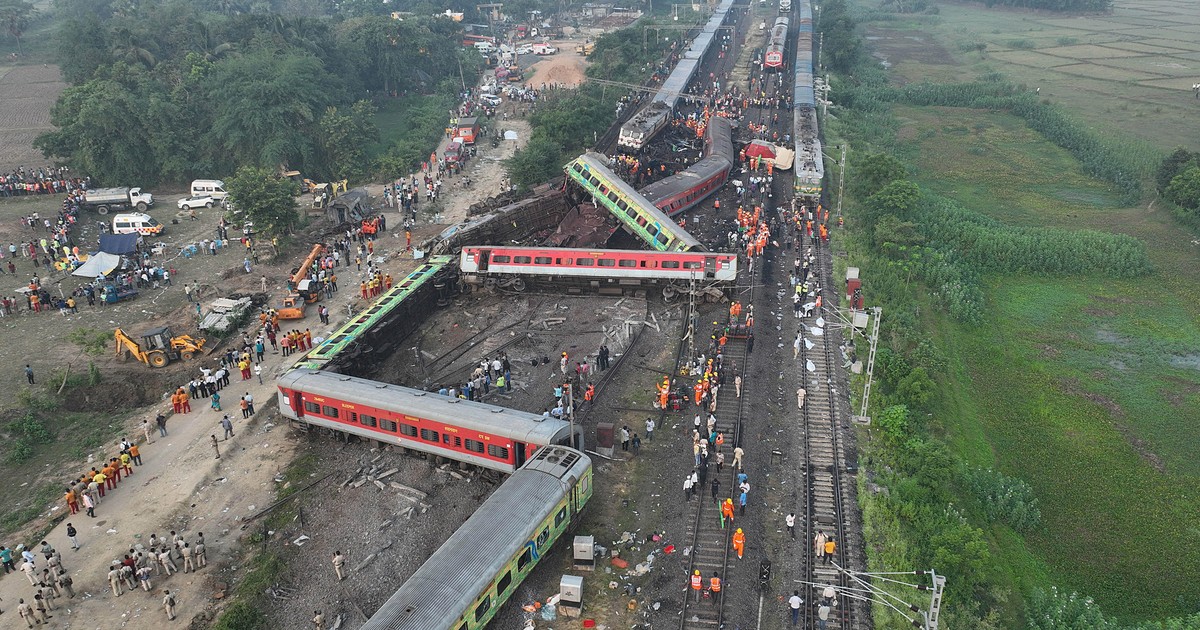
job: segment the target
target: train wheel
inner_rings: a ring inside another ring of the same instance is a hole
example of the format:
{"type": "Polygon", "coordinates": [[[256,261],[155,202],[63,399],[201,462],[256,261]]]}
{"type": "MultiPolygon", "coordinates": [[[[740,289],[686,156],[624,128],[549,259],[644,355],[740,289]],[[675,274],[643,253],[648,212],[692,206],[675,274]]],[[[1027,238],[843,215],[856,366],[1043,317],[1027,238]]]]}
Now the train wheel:
{"type": "Polygon", "coordinates": [[[518,292],[522,292],[526,289],[526,285],[523,279],[517,277],[512,283],[512,288],[518,292]]]}
{"type": "Polygon", "coordinates": [[[663,299],[668,302],[672,300],[677,296],[677,292],[675,288],[671,285],[663,286],[662,293],[663,299]]]}

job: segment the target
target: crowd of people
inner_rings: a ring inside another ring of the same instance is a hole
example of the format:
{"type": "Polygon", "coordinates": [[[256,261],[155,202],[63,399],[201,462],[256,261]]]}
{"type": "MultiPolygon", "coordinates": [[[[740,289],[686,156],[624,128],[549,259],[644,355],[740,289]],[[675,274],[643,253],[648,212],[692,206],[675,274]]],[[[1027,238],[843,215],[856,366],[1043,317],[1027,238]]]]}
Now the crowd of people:
{"type": "Polygon", "coordinates": [[[12,197],[51,194],[58,194],[80,190],[86,190],[90,184],[90,178],[70,177],[69,168],[63,166],[53,167],[49,166],[27,169],[23,165],[5,174],[0,174],[0,197],[12,197]]]}

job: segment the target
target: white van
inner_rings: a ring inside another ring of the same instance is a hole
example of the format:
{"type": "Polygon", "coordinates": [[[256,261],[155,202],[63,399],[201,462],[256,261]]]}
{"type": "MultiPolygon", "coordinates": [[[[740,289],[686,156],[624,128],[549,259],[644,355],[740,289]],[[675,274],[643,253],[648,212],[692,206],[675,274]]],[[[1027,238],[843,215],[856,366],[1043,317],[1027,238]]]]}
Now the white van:
{"type": "Polygon", "coordinates": [[[165,226],[147,214],[141,213],[117,214],[112,221],[112,234],[139,234],[144,236],[161,234],[165,226]]]}
{"type": "Polygon", "coordinates": [[[190,186],[191,197],[211,196],[216,201],[223,201],[228,195],[224,188],[224,182],[221,180],[194,180],[190,186]]]}

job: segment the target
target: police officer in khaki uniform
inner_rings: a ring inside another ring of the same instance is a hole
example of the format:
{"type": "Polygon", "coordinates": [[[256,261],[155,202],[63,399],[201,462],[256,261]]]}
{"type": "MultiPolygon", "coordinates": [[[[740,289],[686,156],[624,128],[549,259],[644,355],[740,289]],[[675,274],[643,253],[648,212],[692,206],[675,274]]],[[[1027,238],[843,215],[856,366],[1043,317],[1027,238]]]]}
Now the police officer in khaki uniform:
{"type": "Polygon", "coordinates": [[[332,563],[336,574],[339,580],[340,581],[344,579],[343,569],[345,562],[345,558],[340,551],[335,551],[332,559],[332,563]]]}
{"type": "Polygon", "coordinates": [[[175,611],[175,607],[176,603],[175,596],[171,594],[169,590],[163,590],[164,596],[162,603],[169,620],[175,620],[176,616],[175,611]]]}
{"type": "Polygon", "coordinates": [[[314,613],[314,617],[312,620],[314,624],[316,630],[324,630],[324,616],[320,610],[316,610],[314,613]]]}

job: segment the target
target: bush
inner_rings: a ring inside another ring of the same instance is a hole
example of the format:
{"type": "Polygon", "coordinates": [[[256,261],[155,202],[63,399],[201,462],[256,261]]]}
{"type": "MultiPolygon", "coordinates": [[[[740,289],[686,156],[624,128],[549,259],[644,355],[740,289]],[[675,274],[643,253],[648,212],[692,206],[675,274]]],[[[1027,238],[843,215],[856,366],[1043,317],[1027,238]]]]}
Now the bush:
{"type": "Polygon", "coordinates": [[[76,328],[68,333],[68,340],[76,344],[88,355],[100,355],[113,346],[114,340],[112,331],[87,328],[76,328]]]}
{"type": "Polygon", "coordinates": [[[989,469],[976,468],[966,472],[966,484],[980,505],[990,523],[1002,522],[1021,532],[1036,529],[1040,524],[1041,515],[1031,486],[1023,480],[989,469]]]}

